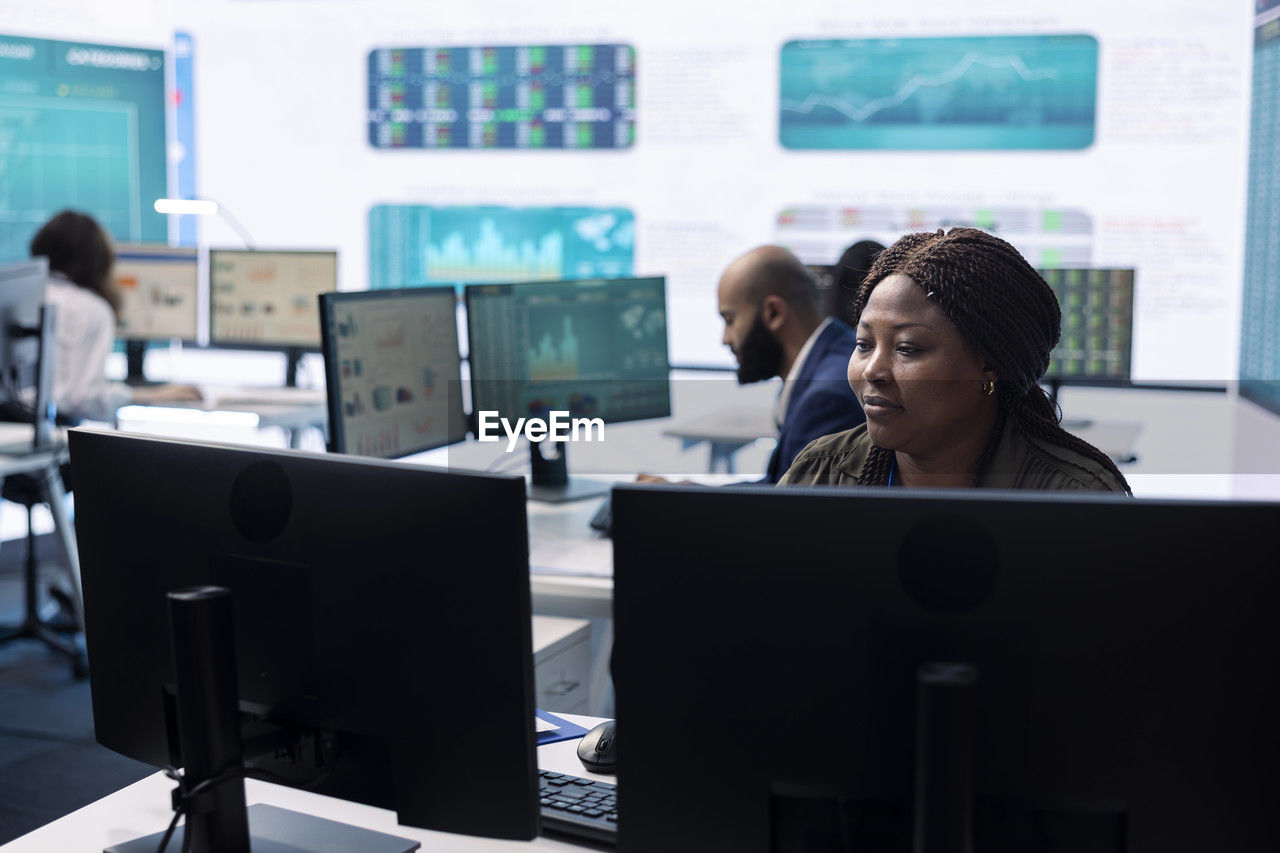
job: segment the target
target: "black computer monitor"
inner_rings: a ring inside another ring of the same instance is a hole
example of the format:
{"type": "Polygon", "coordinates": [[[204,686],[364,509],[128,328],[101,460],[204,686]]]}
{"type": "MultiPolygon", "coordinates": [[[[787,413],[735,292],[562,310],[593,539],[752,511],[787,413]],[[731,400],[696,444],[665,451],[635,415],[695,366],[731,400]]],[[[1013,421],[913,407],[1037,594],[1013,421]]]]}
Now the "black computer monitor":
{"type": "Polygon", "coordinates": [[[1045,379],[1056,392],[1062,384],[1107,385],[1128,385],[1131,380],[1135,272],[1131,269],[1102,269],[1068,268],[1037,270],[1057,295],[1062,315],[1061,336],[1058,345],[1053,349],[1045,379]]]}
{"type": "Polygon", "coordinates": [[[353,457],[233,447],[74,429],[70,437],[96,737],[106,747],[155,766],[183,763],[176,752],[174,682],[165,594],[172,590],[211,584],[231,589],[239,701],[247,761],[321,793],[394,810],[406,825],[495,837],[531,839],[537,831],[529,581],[524,486],[519,477],[458,473],[353,457]]]}
{"type": "Polygon", "coordinates": [[[400,457],[464,440],[468,429],[462,401],[456,290],[450,286],[409,289],[328,293],[320,295],[320,315],[328,401],[330,451],[386,458],[400,457]]]}
{"type": "Polygon", "coordinates": [[[5,398],[12,397],[5,391],[29,386],[39,355],[39,336],[40,312],[49,276],[48,258],[39,257],[26,261],[0,266],[0,343],[0,379],[4,384],[4,390],[0,392],[5,398]]]}
{"type": "Polygon", "coordinates": [[[317,300],[319,294],[337,290],[337,253],[333,251],[255,250],[209,249],[210,345],[226,347],[283,350],[287,357],[286,386],[295,386],[297,366],[304,352],[320,350],[321,339],[317,300]]]}
{"type": "Polygon", "coordinates": [[[805,264],[805,267],[813,278],[819,294],[824,316],[836,316],[834,311],[835,303],[835,291],[838,268],[834,265],[822,264],[805,264]]]}
{"type": "MultiPolygon", "coordinates": [[[[479,439],[486,414],[515,423],[519,418],[546,417],[549,412],[567,412],[566,418],[581,418],[610,423],[665,417],[671,414],[665,285],[663,277],[467,285],[466,291],[473,430],[479,439]]],[[[563,443],[549,441],[531,442],[531,498],[552,501],[574,500],[605,493],[606,485],[568,480],[563,443]]]]}
{"type": "Polygon", "coordinates": [[[56,406],[52,396],[54,377],[54,358],[44,358],[45,354],[56,354],[56,311],[44,302],[49,273],[48,258],[39,257],[0,267],[0,420],[33,424],[33,447],[44,447],[54,441],[53,425],[56,417],[56,406]]]}
{"type": "Polygon", "coordinates": [[[973,823],[973,847],[931,835],[920,849],[1092,853],[1278,849],[1280,822],[1271,806],[1280,796],[1280,704],[1275,677],[1280,658],[1280,573],[1275,540],[1280,504],[1128,499],[1122,496],[881,489],[713,489],[626,486],[613,489],[614,599],[621,851],[910,851],[915,786],[922,786],[931,829],[940,828],[939,808],[973,823]],[[977,685],[966,685],[958,666],[942,672],[956,677],[919,684],[918,668],[930,663],[973,666],[977,685]],[[972,810],[955,800],[968,789],[976,796],[972,810]]]}
{"type": "Polygon", "coordinates": [[[117,336],[125,341],[127,360],[126,381],[137,383],[144,382],[143,362],[147,343],[179,341],[194,344],[198,338],[198,253],[196,248],[149,244],[116,244],[113,272],[114,284],[121,301],[117,315],[117,336]]]}

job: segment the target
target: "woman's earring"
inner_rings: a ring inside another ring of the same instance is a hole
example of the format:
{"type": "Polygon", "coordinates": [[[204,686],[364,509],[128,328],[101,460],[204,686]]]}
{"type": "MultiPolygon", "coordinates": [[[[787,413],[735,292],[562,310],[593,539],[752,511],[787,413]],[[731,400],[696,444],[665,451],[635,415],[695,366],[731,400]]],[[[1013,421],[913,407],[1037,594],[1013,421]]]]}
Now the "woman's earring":
{"type": "Polygon", "coordinates": [[[983,381],[982,390],[984,395],[989,397],[993,395],[995,391],[995,380],[988,379],[983,381]]]}

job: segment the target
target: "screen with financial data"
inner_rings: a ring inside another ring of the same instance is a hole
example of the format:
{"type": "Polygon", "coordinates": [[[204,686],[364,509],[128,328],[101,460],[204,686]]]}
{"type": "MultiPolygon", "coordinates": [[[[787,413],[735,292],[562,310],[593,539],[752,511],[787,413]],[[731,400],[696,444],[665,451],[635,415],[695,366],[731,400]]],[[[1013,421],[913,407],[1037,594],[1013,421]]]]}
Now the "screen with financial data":
{"type": "Polygon", "coordinates": [[[368,55],[368,131],[370,144],[378,148],[454,149],[615,149],[631,147],[635,136],[635,50],[626,44],[587,44],[583,45],[456,46],[375,49],[368,55]]]}
{"type": "Polygon", "coordinates": [[[568,411],[573,416],[617,422],[670,416],[670,397],[665,278],[645,278],[469,285],[466,290],[473,412],[494,411],[507,418],[543,416],[549,411],[568,411]]]}
{"type": "Polygon", "coordinates": [[[175,339],[195,343],[198,332],[198,257],[196,248],[141,244],[116,244],[113,280],[121,301],[117,315],[117,335],[122,339],[148,341],[167,341],[175,339]]]}
{"type": "Polygon", "coordinates": [[[316,349],[320,347],[320,328],[317,301],[319,294],[337,290],[337,253],[332,251],[270,251],[211,249],[209,253],[210,343],[215,346],[316,349]]]}
{"type": "Polygon", "coordinates": [[[1258,0],[1253,36],[1252,120],[1249,133],[1248,187],[1239,373],[1241,395],[1280,415],[1280,287],[1276,287],[1280,276],[1280,160],[1276,156],[1280,146],[1280,4],[1273,0],[1258,0]]]}
{"type": "MultiPolygon", "coordinates": [[[[166,116],[166,53],[162,45],[141,47],[0,34],[0,181],[4,225],[0,229],[0,263],[26,258],[30,241],[44,223],[61,210],[71,209],[92,215],[112,238],[118,241],[164,243],[168,233],[167,218],[153,209],[153,200],[167,195],[166,116]]],[[[18,30],[38,26],[19,9],[6,2],[4,20],[18,30]]],[[[79,29],[88,33],[92,26],[81,23],[79,29]]]]}
{"type": "Polygon", "coordinates": [[[390,458],[403,456],[463,440],[467,429],[462,405],[461,376],[455,290],[451,286],[415,289],[329,293],[320,298],[331,447],[336,452],[390,458]]]}
{"type": "Polygon", "coordinates": [[[380,204],[368,210],[369,285],[371,289],[420,287],[424,285],[627,277],[633,275],[635,232],[635,217],[626,207],[542,206],[523,207],[380,204]]]}
{"type": "Polygon", "coordinates": [[[1095,135],[1099,45],[1096,37],[1086,33],[1021,35],[997,35],[845,40],[791,41],[781,50],[779,130],[780,144],[789,149],[861,150],[1082,149],[1093,143],[1095,135]]]}
{"type": "Polygon", "coordinates": [[[1061,336],[1058,346],[1054,348],[1045,378],[1051,381],[1090,384],[1123,384],[1131,381],[1134,289],[1134,269],[1040,269],[1039,273],[1052,288],[1057,296],[1062,316],[1061,336]]]}

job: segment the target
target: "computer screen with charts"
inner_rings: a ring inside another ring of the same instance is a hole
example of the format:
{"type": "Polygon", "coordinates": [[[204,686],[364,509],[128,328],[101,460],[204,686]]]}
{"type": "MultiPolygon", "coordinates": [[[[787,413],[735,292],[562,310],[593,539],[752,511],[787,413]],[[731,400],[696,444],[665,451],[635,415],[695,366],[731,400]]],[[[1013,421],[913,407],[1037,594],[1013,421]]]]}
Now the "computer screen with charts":
{"type": "Polygon", "coordinates": [[[117,335],[122,339],[144,341],[168,341],[176,339],[186,342],[196,342],[198,335],[198,256],[195,248],[142,244],[116,244],[113,274],[115,288],[120,297],[120,308],[117,315],[117,335]]]}
{"type": "Polygon", "coordinates": [[[395,811],[405,825],[500,838],[531,839],[537,831],[532,660],[525,491],[518,477],[450,472],[378,460],[138,437],[103,431],[73,430],[69,440],[76,479],[76,526],[81,548],[87,646],[97,742],[153,766],[185,765],[175,721],[184,714],[166,599],[170,591],[211,586],[230,589],[240,732],[246,766],[288,785],[395,811]]]}
{"type": "Polygon", "coordinates": [[[209,253],[210,303],[210,343],[215,346],[282,348],[319,350],[320,330],[317,301],[318,294],[337,290],[337,253],[330,251],[274,251],[211,249],[209,253]]]}
{"type": "Polygon", "coordinates": [[[1052,382],[1079,384],[1128,384],[1131,378],[1135,274],[1133,269],[1073,269],[1042,269],[1038,271],[1057,295],[1062,315],[1061,339],[1052,352],[1046,379],[1052,382]]]}
{"type": "Polygon", "coordinates": [[[463,409],[455,290],[450,287],[328,293],[320,297],[321,323],[329,408],[330,449],[335,452],[387,458],[398,457],[461,441],[466,438],[467,424],[463,409]]]}
{"type": "Polygon", "coordinates": [[[990,853],[1154,853],[1175,850],[1274,851],[1280,820],[1266,805],[1280,798],[1280,696],[1273,679],[1280,647],[1280,578],[1275,559],[1278,503],[1141,500],[1116,495],[900,489],[618,486],[612,497],[620,851],[764,853],[783,850],[975,850],[990,853]],[[673,787],[672,766],[697,769],[697,782],[673,787]]]}
{"type": "Polygon", "coordinates": [[[658,277],[473,285],[466,288],[473,412],[494,411],[513,418],[561,410],[611,423],[670,416],[670,398],[665,279],[658,277]]]}
{"type": "MultiPolygon", "coordinates": [[[[562,424],[614,423],[670,416],[671,410],[665,281],[662,277],[467,285],[466,292],[473,433],[485,441],[486,424],[493,428],[501,418],[513,424],[524,418],[563,419],[562,424]]],[[[568,477],[567,441],[530,441],[530,498],[554,502],[584,499],[607,493],[607,485],[568,477]]]]}

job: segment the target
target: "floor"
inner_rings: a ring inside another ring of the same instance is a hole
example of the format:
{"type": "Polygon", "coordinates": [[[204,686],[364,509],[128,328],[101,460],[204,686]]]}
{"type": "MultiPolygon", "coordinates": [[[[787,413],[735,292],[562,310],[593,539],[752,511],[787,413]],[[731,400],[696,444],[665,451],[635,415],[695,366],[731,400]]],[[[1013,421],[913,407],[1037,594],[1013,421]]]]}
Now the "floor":
{"type": "MultiPolygon", "coordinates": [[[[22,640],[0,646],[0,845],[7,842],[154,772],[153,768],[118,755],[96,744],[94,737],[89,681],[73,679],[70,664],[34,641],[22,640]]],[[[13,624],[22,613],[22,566],[25,559],[25,541],[15,540],[0,544],[0,623],[13,624]]],[[[38,553],[45,559],[54,559],[58,548],[50,535],[38,539],[38,553]]]]}

